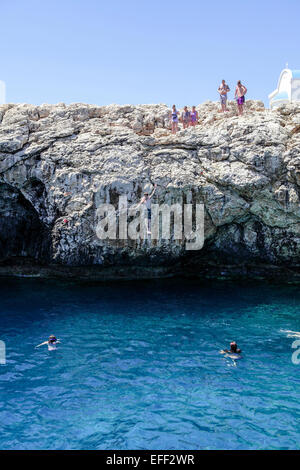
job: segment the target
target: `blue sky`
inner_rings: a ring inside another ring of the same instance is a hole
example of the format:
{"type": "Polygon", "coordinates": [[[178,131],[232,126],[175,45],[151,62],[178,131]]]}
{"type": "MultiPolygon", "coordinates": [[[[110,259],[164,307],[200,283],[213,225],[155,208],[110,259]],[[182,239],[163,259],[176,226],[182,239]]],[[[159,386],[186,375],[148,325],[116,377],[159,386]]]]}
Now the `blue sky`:
{"type": "Polygon", "coordinates": [[[299,28],[300,0],[239,0],[207,1],[197,0],[182,1],[174,0],[59,0],[0,0],[1,25],[0,62],[0,79],[6,81],[7,93],[7,102],[27,102],[35,104],[65,102],[85,102],[102,105],[112,103],[166,103],[180,106],[198,104],[208,100],[219,99],[216,90],[223,77],[233,89],[238,78],[248,86],[247,99],[260,99],[268,103],[267,95],[276,88],[279,73],[288,61],[290,68],[300,68],[299,28]]]}

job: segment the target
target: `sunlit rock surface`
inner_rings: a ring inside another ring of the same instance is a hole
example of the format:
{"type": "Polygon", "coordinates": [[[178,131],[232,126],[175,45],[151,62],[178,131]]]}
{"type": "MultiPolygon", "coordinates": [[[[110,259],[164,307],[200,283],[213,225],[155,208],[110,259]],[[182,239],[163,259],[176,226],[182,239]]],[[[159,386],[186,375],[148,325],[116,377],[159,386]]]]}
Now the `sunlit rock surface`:
{"type": "Polygon", "coordinates": [[[170,130],[169,108],[164,104],[135,106],[71,104],[44,105],[10,104],[0,106],[0,274],[67,276],[103,279],[192,275],[203,277],[280,277],[288,281],[298,279],[300,260],[300,105],[290,105],[272,111],[265,109],[261,101],[247,101],[245,115],[237,117],[235,102],[229,102],[229,113],[219,113],[219,103],[207,102],[198,107],[199,125],[173,135],[170,130]],[[127,195],[129,207],[136,205],[146,188],[149,192],[155,182],[158,186],[153,203],[205,203],[205,242],[202,251],[185,251],[185,240],[100,240],[96,235],[97,209],[102,202],[117,205],[119,195],[127,195]]]}

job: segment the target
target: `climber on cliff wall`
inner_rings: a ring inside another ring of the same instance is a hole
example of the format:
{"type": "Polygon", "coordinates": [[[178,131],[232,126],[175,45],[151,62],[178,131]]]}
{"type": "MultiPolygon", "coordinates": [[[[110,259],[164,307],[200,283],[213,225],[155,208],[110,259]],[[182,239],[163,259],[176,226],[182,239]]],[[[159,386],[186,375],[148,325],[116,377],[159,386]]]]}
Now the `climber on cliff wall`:
{"type": "Polygon", "coordinates": [[[175,134],[178,130],[178,119],[179,111],[177,111],[176,106],[177,105],[173,105],[172,108],[171,114],[172,128],[172,133],[175,134]]]}
{"type": "Polygon", "coordinates": [[[240,79],[237,83],[237,85],[235,91],[235,99],[237,100],[238,114],[241,115],[243,114],[244,108],[245,99],[245,95],[247,92],[247,88],[243,85],[242,85],[240,79]]]}
{"type": "Polygon", "coordinates": [[[146,221],[147,227],[147,233],[151,235],[151,199],[153,196],[156,190],[157,186],[157,184],[155,184],[150,196],[148,192],[145,192],[143,197],[142,197],[140,202],[137,207],[137,208],[141,206],[143,204],[147,211],[147,217],[146,221]]]}
{"type": "Polygon", "coordinates": [[[229,86],[226,83],[224,79],[223,79],[220,86],[219,85],[218,91],[220,95],[221,107],[222,111],[224,112],[228,111],[227,106],[227,94],[230,90],[229,86]]]}

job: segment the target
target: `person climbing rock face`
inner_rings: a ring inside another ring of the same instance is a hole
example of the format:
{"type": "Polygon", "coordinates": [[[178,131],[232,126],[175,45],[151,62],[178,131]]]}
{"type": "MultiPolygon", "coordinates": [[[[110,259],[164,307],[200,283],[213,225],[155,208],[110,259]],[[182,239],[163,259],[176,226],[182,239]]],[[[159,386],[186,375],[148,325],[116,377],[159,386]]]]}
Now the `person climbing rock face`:
{"type": "Polygon", "coordinates": [[[247,88],[243,85],[242,84],[240,80],[237,83],[236,89],[235,92],[235,99],[237,100],[238,114],[241,115],[243,114],[244,108],[245,99],[245,95],[247,92],[247,88]]]}
{"type": "Polygon", "coordinates": [[[179,113],[176,108],[176,105],[174,105],[173,104],[171,113],[172,129],[172,133],[175,134],[178,130],[178,115],[179,113]]]}
{"type": "Polygon", "coordinates": [[[145,192],[144,195],[141,200],[137,207],[139,207],[143,204],[147,211],[147,233],[149,234],[151,233],[150,228],[151,230],[151,199],[154,194],[157,187],[157,186],[155,183],[153,190],[149,196],[149,192],[145,192]]]}
{"type": "Polygon", "coordinates": [[[189,111],[187,106],[185,106],[181,116],[181,120],[183,124],[183,128],[185,129],[189,126],[190,122],[190,115],[191,115],[190,111],[189,111]]]}

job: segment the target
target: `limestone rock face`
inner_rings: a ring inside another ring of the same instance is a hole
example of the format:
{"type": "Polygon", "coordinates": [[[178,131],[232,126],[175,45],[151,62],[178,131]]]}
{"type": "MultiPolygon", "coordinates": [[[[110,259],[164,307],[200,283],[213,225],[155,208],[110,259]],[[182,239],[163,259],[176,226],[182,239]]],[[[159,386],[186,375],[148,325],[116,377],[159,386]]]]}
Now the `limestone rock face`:
{"type": "Polygon", "coordinates": [[[279,272],[294,278],[300,263],[300,105],[289,105],[273,110],[266,110],[261,101],[247,101],[245,115],[237,117],[235,102],[229,102],[229,113],[219,113],[219,103],[207,102],[198,106],[199,124],[173,135],[170,130],[170,111],[166,105],[122,105],[98,106],[83,104],[64,104],[35,106],[26,104],[7,104],[0,107],[0,272],[58,274],[105,278],[171,275],[189,273],[207,276],[266,276],[271,272],[279,272]],[[98,208],[105,203],[112,204],[117,208],[119,196],[127,196],[128,206],[136,207],[144,191],[151,191],[155,182],[158,186],[152,202],[163,204],[205,203],[205,243],[200,251],[186,251],[185,240],[170,239],[102,240],[97,236],[98,208]]]}

